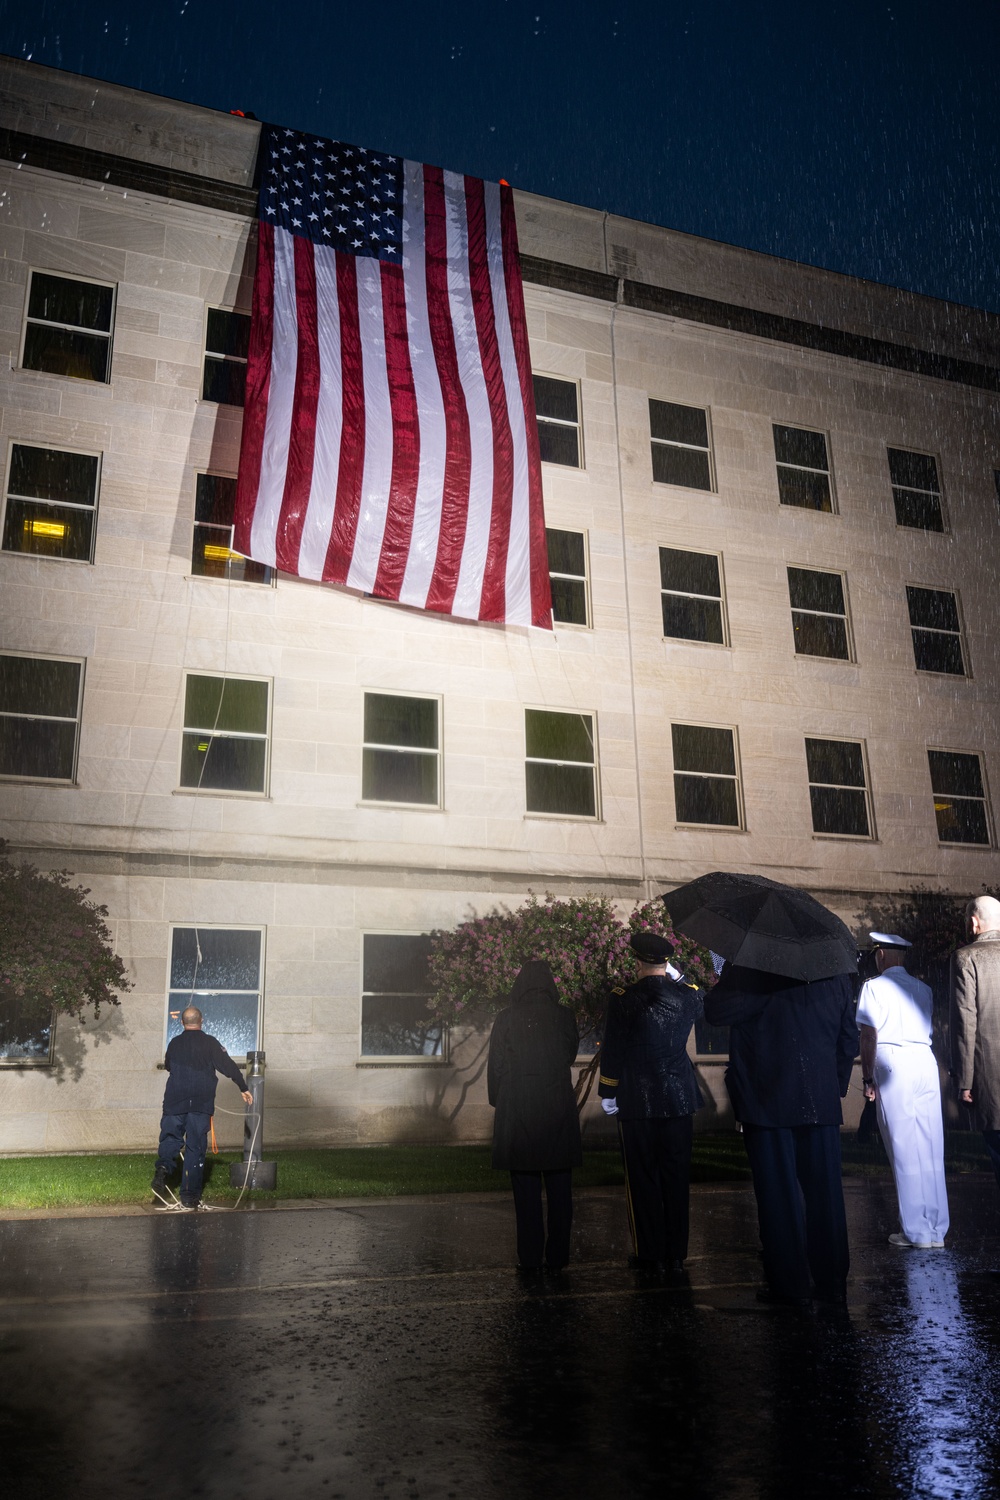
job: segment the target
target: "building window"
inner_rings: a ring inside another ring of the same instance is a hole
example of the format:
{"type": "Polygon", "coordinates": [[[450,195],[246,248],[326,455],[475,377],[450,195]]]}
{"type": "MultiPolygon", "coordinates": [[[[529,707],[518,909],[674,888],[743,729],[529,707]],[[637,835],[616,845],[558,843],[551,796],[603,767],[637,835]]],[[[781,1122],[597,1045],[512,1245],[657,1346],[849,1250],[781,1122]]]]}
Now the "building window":
{"type": "Polygon", "coordinates": [[[264,931],[260,928],[236,928],[179,926],[172,928],[166,1039],[167,1044],[182,1031],[182,1010],[193,1005],[203,1013],[203,1029],[218,1039],[232,1057],[242,1058],[259,1047],[263,991],[264,931]]]}
{"type": "Polygon", "coordinates": [[[848,660],[852,658],[843,575],[795,567],[787,567],[795,650],[797,654],[848,660]]]}
{"type": "Polygon", "coordinates": [[[84,561],[92,561],[100,462],[97,456],[14,443],[11,448],[1,548],[5,551],[84,561]]]}
{"type": "Polygon", "coordinates": [[[83,663],[79,661],[0,653],[0,776],[72,783],[75,778],[83,684],[83,663]]]}
{"type": "Polygon", "coordinates": [[[34,1008],[28,1014],[22,1013],[17,997],[9,995],[0,999],[0,1066],[33,1066],[40,1067],[51,1066],[53,1061],[55,1030],[55,1011],[44,1020],[40,1020],[34,1008]]]}
{"type": "Polygon", "coordinates": [[[33,271],[30,280],[22,360],[23,368],[104,383],[108,383],[115,295],[113,286],[33,271]]]}
{"type": "Polygon", "coordinates": [[[707,410],[666,402],[650,398],[649,405],[653,481],[660,483],[709,491],[713,489],[712,463],[707,410]]]}
{"type": "Polygon", "coordinates": [[[526,808],[528,812],[572,817],[593,818],[597,817],[597,790],[594,721],[590,714],[525,709],[526,765],[526,808]]]}
{"type": "Polygon", "coordinates": [[[679,823],[742,827],[741,803],[734,729],[685,724],[671,724],[676,818],[679,823]]]}
{"type": "Polygon", "coordinates": [[[585,534],[548,528],[546,532],[553,618],[554,622],[586,626],[590,624],[588,597],[585,534]]]}
{"type": "Polygon", "coordinates": [[[271,583],[274,570],[232,552],[232,545],[237,482],[235,478],[212,474],[197,474],[196,480],[195,519],[192,555],[192,573],[197,576],[256,583],[271,583]]]}
{"type": "Polygon", "coordinates": [[[238,406],[244,405],[248,351],[251,319],[247,314],[211,307],[208,311],[202,398],[207,401],[238,406]]]}
{"type": "Polygon", "coordinates": [[[830,513],[834,510],[826,437],[824,433],[777,424],[772,425],[780,504],[830,513]]]}
{"type": "Polygon", "coordinates": [[[860,742],[807,738],[805,742],[813,827],[816,834],[871,838],[871,822],[863,747],[860,742]]]}
{"type": "Polygon", "coordinates": [[[940,842],[980,845],[990,845],[990,839],[983,774],[979,755],[941,750],[928,750],[928,757],[938,835],[940,842]]]}
{"type": "Polygon", "coordinates": [[[897,526],[940,532],[944,532],[944,521],[936,460],[933,456],[888,447],[888,458],[897,526]]]}
{"type": "Polygon", "coordinates": [[[364,735],[362,781],[362,798],[366,801],[429,806],[440,806],[440,759],[439,700],[435,699],[366,692],[364,700],[364,735]]]}
{"type": "Polygon", "coordinates": [[[660,547],[659,551],[663,636],[719,644],[726,644],[721,567],[719,555],[660,547]]]}
{"type": "Polygon", "coordinates": [[[582,467],[582,450],[578,387],[576,382],[535,375],[533,381],[541,461],[577,468],[582,467]]]}
{"type": "Polygon", "coordinates": [[[180,787],[201,791],[235,791],[260,795],[266,791],[268,763],[269,684],[265,681],[231,677],[188,674],[186,681],[184,723],[181,759],[180,787]]]}
{"type": "Polygon", "coordinates": [[[695,1022],[695,1051],[698,1056],[721,1057],[728,1057],[730,1027],[710,1025],[703,1017],[695,1022]]]}
{"type": "Polygon", "coordinates": [[[949,591],[907,586],[906,592],[916,668],[921,671],[959,675],[966,675],[958,607],[955,594],[949,591]]]}
{"type": "Polygon", "coordinates": [[[361,1056],[441,1058],[443,1054],[443,1026],[428,1015],[427,1004],[431,990],[428,972],[430,940],[428,935],[369,934],[363,936],[363,985],[361,1019],[361,1056]]]}

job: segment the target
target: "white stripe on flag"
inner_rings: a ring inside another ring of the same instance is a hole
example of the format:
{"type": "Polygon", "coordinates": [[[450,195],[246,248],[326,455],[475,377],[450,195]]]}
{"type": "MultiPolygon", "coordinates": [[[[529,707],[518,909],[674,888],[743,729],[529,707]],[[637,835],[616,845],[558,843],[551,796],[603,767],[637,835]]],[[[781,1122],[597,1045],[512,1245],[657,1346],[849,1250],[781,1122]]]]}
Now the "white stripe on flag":
{"type": "Polygon", "coordinates": [[[279,227],[274,229],[274,302],[270,385],[261,460],[260,479],[251,532],[251,555],[256,560],[275,567],[276,534],[284,491],[294,402],[298,339],[293,236],[279,227]]]}
{"type": "Polygon", "coordinates": [[[410,359],[418,414],[420,445],[419,469],[410,547],[399,597],[403,603],[420,608],[425,606],[437,556],[446,453],[446,432],[443,401],[428,317],[424,240],[424,185],[422,164],[404,162],[403,241],[403,271],[410,359]]]}
{"type": "Polygon", "coordinates": [[[320,379],[316,418],[316,433],[311,486],[299,553],[299,576],[320,581],[328,550],[338,481],[342,423],[342,381],[339,304],[337,288],[336,252],[329,246],[315,246],[313,250],[317,293],[317,325],[320,379]]]}
{"type": "Polygon", "coordinates": [[[506,570],[505,622],[530,626],[533,622],[531,601],[528,454],[525,412],[510,326],[502,247],[500,190],[497,184],[486,182],[484,189],[490,276],[494,314],[513,445],[513,488],[506,570]]]}
{"type": "Polygon", "coordinates": [[[454,332],[459,376],[465,397],[469,421],[471,459],[469,501],[463,553],[451,612],[457,616],[476,619],[479,615],[492,512],[494,468],[492,424],[472,297],[468,258],[468,226],[464,179],[460,173],[443,172],[447,235],[449,305],[454,332]]]}
{"type": "Polygon", "coordinates": [[[371,592],[378,570],[389,500],[392,470],[392,410],[387,376],[380,262],[360,255],[356,261],[358,308],[365,409],[365,452],[358,522],[350,568],[346,581],[349,587],[371,592]]]}

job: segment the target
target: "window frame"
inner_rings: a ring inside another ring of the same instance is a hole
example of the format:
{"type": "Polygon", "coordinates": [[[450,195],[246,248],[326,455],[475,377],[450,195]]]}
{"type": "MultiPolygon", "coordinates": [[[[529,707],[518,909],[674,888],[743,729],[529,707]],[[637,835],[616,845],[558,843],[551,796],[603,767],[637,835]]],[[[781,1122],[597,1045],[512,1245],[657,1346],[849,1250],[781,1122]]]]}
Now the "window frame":
{"type": "MultiPolygon", "coordinates": [[[[809,791],[813,786],[834,790],[863,791],[869,832],[864,834],[821,832],[812,827],[812,837],[819,840],[858,843],[875,843],[879,841],[875,819],[870,769],[866,740],[842,735],[821,734],[815,732],[803,734],[803,746],[806,762],[806,780],[809,791]],[[810,740],[821,742],[830,742],[859,746],[865,780],[863,788],[833,783],[812,782],[809,778],[808,755],[805,743],[810,740]]],[[[812,823],[812,802],[810,794],[810,819],[812,823]]]]}
{"type": "MultiPolygon", "coordinates": [[[[260,933],[260,964],[258,978],[258,1003],[256,1033],[257,1048],[250,1050],[261,1050],[265,994],[267,925],[258,923],[222,922],[210,922],[174,920],[167,923],[168,935],[166,962],[165,1006],[163,1024],[161,1057],[167,1048],[170,1017],[171,974],[173,958],[173,935],[176,930],[217,931],[227,932],[240,931],[251,931],[260,933]]],[[[230,1054],[237,1063],[246,1064],[247,1054],[230,1054]]],[[[192,995],[221,993],[217,988],[213,990],[191,990],[192,995]]],[[[231,993],[246,994],[247,990],[235,990],[231,993]]]]}
{"type": "Polygon", "coordinates": [[[888,476],[890,497],[893,505],[894,524],[898,530],[933,536],[947,535],[951,529],[942,476],[942,466],[939,454],[931,451],[910,447],[901,447],[895,443],[885,442],[886,472],[888,476]],[[912,527],[901,524],[897,518],[894,490],[898,488],[921,494],[937,494],[941,521],[941,531],[924,527],[912,527]],[[925,491],[913,486],[897,485],[893,482],[889,457],[890,450],[933,460],[938,483],[938,491],[925,491]]]}
{"type": "MultiPolygon", "coordinates": [[[[532,368],[531,372],[532,380],[536,377],[574,386],[576,394],[577,419],[574,424],[565,419],[539,416],[536,409],[536,424],[547,423],[554,426],[574,428],[577,433],[578,464],[574,465],[563,464],[541,458],[541,462],[561,472],[584,472],[586,467],[586,456],[584,444],[584,434],[581,381],[573,377],[568,377],[563,373],[558,374],[532,368]]],[[[532,393],[534,403],[534,387],[532,393]]]]}
{"type": "Polygon", "coordinates": [[[671,737],[671,777],[675,808],[675,830],[708,830],[724,833],[747,833],[747,827],[738,724],[721,724],[670,718],[671,731],[674,726],[698,729],[721,729],[729,731],[732,737],[735,774],[691,771],[684,769],[678,771],[674,761],[672,732],[671,737]],[[697,776],[701,779],[735,781],[738,823],[705,823],[684,821],[677,817],[676,778],[678,774],[688,776],[697,776]]]}
{"type": "Polygon", "coordinates": [[[595,824],[603,821],[597,711],[557,707],[548,705],[522,704],[522,717],[524,784],[525,803],[523,817],[532,819],[595,824]],[[589,767],[592,773],[594,788],[594,810],[593,814],[549,812],[542,810],[529,809],[527,803],[527,767],[529,763],[556,766],[589,767]],[[549,759],[527,755],[527,715],[528,711],[590,719],[593,750],[593,759],[591,763],[549,759]]]}
{"type": "Polygon", "coordinates": [[[47,1057],[16,1057],[6,1056],[0,1053],[0,1069],[31,1070],[52,1068],[55,1064],[55,1048],[58,1013],[54,1007],[49,1022],[49,1045],[47,1057]]]}
{"type": "Polygon", "coordinates": [[[255,588],[267,587],[274,588],[277,582],[277,569],[262,564],[269,577],[259,580],[242,578],[236,579],[229,576],[229,566],[234,557],[243,560],[243,554],[233,554],[231,545],[235,528],[234,524],[227,528],[220,523],[198,521],[197,516],[198,481],[200,477],[238,481],[238,475],[220,470],[197,467],[194,471],[191,556],[188,577],[194,579],[203,579],[214,585],[221,584],[240,587],[247,586],[255,588]],[[194,544],[197,527],[211,527],[217,531],[229,531],[231,559],[226,565],[226,576],[218,577],[205,573],[199,573],[194,570],[194,544]]]}
{"type": "Polygon", "coordinates": [[[779,460],[774,450],[775,471],[778,489],[779,507],[787,511],[796,511],[816,515],[836,516],[840,515],[838,496],[834,475],[831,434],[829,430],[817,428],[790,421],[779,421],[771,418],[772,438],[772,451],[774,447],[775,429],[779,427],[795,431],[815,434],[823,437],[827,456],[827,470],[819,470],[812,467],[779,460]],[[782,468],[810,474],[825,474],[828,481],[831,504],[829,511],[807,506],[796,506],[781,500],[780,472],[782,468]]]}
{"type": "Polygon", "coordinates": [[[70,379],[82,381],[88,386],[101,387],[110,387],[112,380],[112,368],[119,283],[76,273],[49,269],[36,265],[28,265],[21,333],[18,349],[17,371],[51,379],[70,379]],[[26,366],[24,362],[24,355],[29,323],[43,326],[59,328],[69,332],[77,332],[108,339],[107,375],[104,381],[91,380],[85,376],[63,375],[26,366]],[[60,279],[109,289],[112,294],[110,325],[107,334],[102,331],[31,317],[29,311],[33,279],[36,274],[52,276],[60,279]]]}
{"type": "Polygon", "coordinates": [[[793,652],[796,658],[813,661],[836,662],[857,665],[857,660],[849,597],[847,572],[837,569],[823,568],[810,564],[802,564],[786,561],[785,568],[793,637],[793,652]],[[791,581],[788,575],[790,568],[797,571],[817,573],[827,577],[840,578],[844,609],[843,616],[831,612],[799,608],[791,602],[791,581]],[[804,614],[823,619],[843,619],[848,653],[846,657],[822,655],[798,651],[795,642],[795,614],[804,614]]]}
{"type": "Polygon", "coordinates": [[[252,318],[252,312],[247,309],[234,306],[226,306],[206,301],[203,313],[203,321],[201,381],[198,396],[199,402],[236,411],[243,412],[245,408],[245,399],[240,403],[221,402],[205,395],[205,375],[209,358],[223,364],[227,362],[242,365],[245,371],[248,369],[248,358],[211,352],[208,347],[209,315],[214,312],[237,315],[246,318],[249,322],[252,318]]]}
{"type": "MultiPolygon", "coordinates": [[[[914,583],[904,583],[904,598],[907,604],[907,619],[914,659],[914,671],[922,676],[931,676],[954,682],[972,680],[973,674],[959,589],[914,583]],[[953,599],[959,627],[957,631],[941,630],[936,627],[914,626],[910,618],[908,592],[910,588],[932,593],[949,594],[953,599]],[[942,672],[932,668],[920,668],[916,662],[916,645],[913,634],[917,629],[925,633],[953,637],[957,635],[963,666],[963,673],[942,672]]],[[[901,528],[911,530],[916,528],[901,528]]]]}
{"type": "Polygon", "coordinates": [[[197,796],[269,800],[273,731],[274,678],[251,674],[218,670],[184,668],[182,672],[181,695],[181,725],[178,754],[178,778],[175,794],[197,796]],[[184,785],[181,780],[185,733],[200,733],[220,738],[265,741],[264,785],[261,791],[252,790],[195,786],[184,785]],[[186,687],[190,677],[243,681],[266,684],[268,690],[267,713],[267,728],[265,733],[225,731],[188,726],[185,721],[186,687]]]}
{"type": "MultiPolygon", "coordinates": [[[[365,941],[367,937],[430,937],[427,928],[411,928],[407,929],[365,926],[359,931],[360,947],[358,970],[359,989],[357,1053],[356,1066],[362,1068],[393,1067],[424,1067],[437,1068],[450,1066],[451,1029],[447,1023],[441,1023],[441,1051],[436,1054],[389,1054],[367,1053],[362,1052],[363,1037],[364,1003],[366,996],[400,992],[366,991],[364,985],[365,941]]],[[[423,995],[425,991],[413,991],[414,996],[423,995]]]]}
{"type": "Polygon", "coordinates": [[[101,486],[103,475],[103,451],[84,448],[54,446],[12,437],[8,441],[3,477],[4,481],[3,493],[0,497],[0,555],[14,557],[26,557],[38,560],[80,566],[94,566],[101,486]],[[57,505],[64,508],[91,512],[92,522],[89,556],[85,558],[74,558],[51,556],[44,553],[15,551],[2,547],[2,538],[6,527],[7,507],[11,499],[44,505],[57,505]],[[11,496],[10,487],[13,452],[15,447],[40,448],[44,451],[69,454],[97,459],[93,506],[86,507],[74,502],[53,501],[37,497],[11,496]]]}
{"type": "Polygon", "coordinates": [[[37,774],[24,776],[8,773],[0,773],[0,785],[43,785],[53,787],[75,787],[79,785],[78,779],[79,759],[87,657],[19,650],[4,647],[0,649],[0,656],[9,656],[22,659],[71,663],[79,666],[80,670],[78,689],[77,712],[75,720],[52,715],[0,713],[0,717],[7,717],[63,723],[76,722],[76,732],[74,744],[72,772],[68,778],[43,777],[37,774]]]}
{"type": "Polygon", "coordinates": [[[927,758],[928,778],[930,785],[932,810],[935,816],[935,828],[938,846],[957,850],[976,851],[994,850],[997,846],[996,830],[992,812],[991,799],[984,753],[980,751],[947,747],[937,744],[929,744],[924,748],[927,758]],[[935,800],[938,796],[946,796],[955,800],[956,794],[935,791],[930,766],[930,756],[932,752],[973,757],[978,761],[983,794],[982,798],[966,798],[959,796],[956,800],[982,802],[988,840],[984,843],[942,839],[937,831],[935,800]]]}
{"type": "Polygon", "coordinates": [[[657,562],[659,578],[661,639],[664,644],[676,643],[718,650],[731,648],[723,551],[657,543],[657,562]],[[669,636],[663,633],[662,601],[665,594],[673,597],[706,600],[719,603],[723,638],[722,642],[706,641],[684,636],[669,636]],[[695,594],[678,590],[663,589],[660,555],[663,551],[683,552],[702,557],[710,556],[716,558],[718,565],[720,593],[718,597],[695,594]]]}
{"type": "Polygon", "coordinates": [[[546,536],[549,531],[578,536],[582,539],[585,571],[583,575],[567,574],[547,570],[550,580],[555,578],[573,582],[583,582],[586,619],[584,623],[556,620],[553,607],[553,629],[593,630],[593,623],[589,542],[589,531],[559,526],[546,526],[546,536]]]}
{"type": "Polygon", "coordinates": [[[718,494],[718,481],[715,458],[711,407],[663,398],[647,394],[647,404],[646,413],[649,433],[651,461],[651,481],[654,485],[701,494],[718,494]],[[676,484],[655,478],[652,465],[652,452],[656,446],[708,454],[709,485],[707,489],[676,484]],[[674,406],[704,412],[706,424],[707,447],[652,437],[652,412],[650,403],[654,401],[669,406],[674,406]]]}
{"type": "Polygon", "coordinates": [[[374,687],[362,688],[361,758],[360,775],[361,794],[357,806],[365,808],[394,808],[425,812],[441,812],[445,811],[443,694],[374,687]],[[436,756],[438,769],[437,782],[438,797],[435,802],[408,802],[365,798],[364,793],[364,756],[367,749],[387,751],[392,753],[436,756]],[[385,697],[413,699],[435,703],[437,707],[437,749],[432,751],[422,747],[390,745],[366,741],[364,727],[365,699],[369,694],[385,697]]]}

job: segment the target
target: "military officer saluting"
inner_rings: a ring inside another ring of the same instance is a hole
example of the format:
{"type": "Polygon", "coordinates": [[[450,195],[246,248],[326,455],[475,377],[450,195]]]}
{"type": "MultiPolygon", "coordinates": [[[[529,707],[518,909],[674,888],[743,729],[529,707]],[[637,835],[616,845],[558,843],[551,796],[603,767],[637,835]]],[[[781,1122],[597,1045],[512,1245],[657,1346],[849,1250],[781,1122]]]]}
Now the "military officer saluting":
{"type": "Polygon", "coordinates": [[[687,1253],[689,1225],[689,1186],[693,1114],[703,1103],[687,1048],[691,1027],[703,1015],[702,992],[666,964],[671,944],[657,933],[642,931],[632,935],[629,943],[638,961],[639,979],[626,989],[612,990],[607,1011],[598,1090],[605,1113],[617,1116],[626,1182],[626,1198],[635,1253],[633,1263],[638,1269],[680,1272],[687,1253]]]}

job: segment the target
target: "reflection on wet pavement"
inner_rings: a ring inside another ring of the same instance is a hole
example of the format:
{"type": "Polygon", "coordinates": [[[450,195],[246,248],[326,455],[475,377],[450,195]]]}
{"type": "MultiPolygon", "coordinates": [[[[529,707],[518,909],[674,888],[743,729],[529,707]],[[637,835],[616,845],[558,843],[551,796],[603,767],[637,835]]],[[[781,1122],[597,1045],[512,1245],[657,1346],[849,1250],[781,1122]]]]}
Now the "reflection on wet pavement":
{"type": "Polygon", "coordinates": [[[753,1298],[760,1281],[753,1198],[744,1186],[706,1187],[695,1192],[689,1285],[646,1284],[627,1271],[623,1203],[612,1189],[579,1197],[573,1266],[561,1281],[524,1289],[512,1271],[513,1214],[506,1197],[391,1201],[290,1212],[0,1223],[0,1424],[7,1500],[133,1496],[259,1500],[374,1497],[684,1497],[785,1500],[790,1496],[981,1497],[997,1493],[1000,1391],[1000,1281],[988,1273],[1000,1264],[1000,1199],[991,1178],[970,1176],[951,1183],[955,1228],[946,1251],[899,1252],[885,1242],[896,1225],[891,1185],[880,1179],[847,1183],[853,1259],[849,1311],[801,1315],[762,1307],[753,1298]]]}

